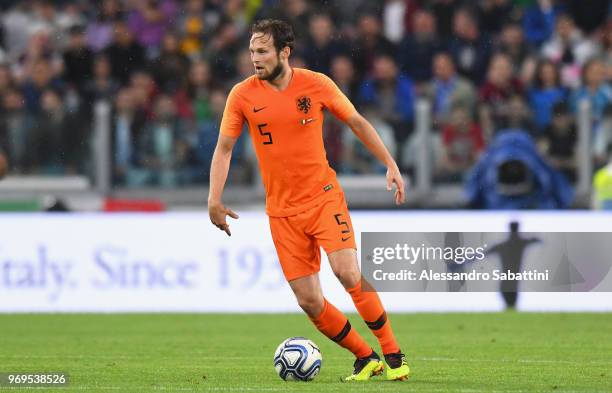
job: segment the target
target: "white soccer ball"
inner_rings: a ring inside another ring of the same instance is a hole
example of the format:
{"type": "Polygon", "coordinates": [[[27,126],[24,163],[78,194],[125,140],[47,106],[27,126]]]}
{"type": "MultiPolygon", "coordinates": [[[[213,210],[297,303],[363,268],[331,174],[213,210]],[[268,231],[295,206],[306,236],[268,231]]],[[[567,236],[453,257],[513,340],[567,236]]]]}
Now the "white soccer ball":
{"type": "Polygon", "coordinates": [[[315,378],[320,371],[322,360],[321,352],[316,344],[312,341],[303,337],[291,337],[282,342],[277,348],[274,357],[274,366],[280,378],[286,381],[292,380],[309,381],[315,378]]]}

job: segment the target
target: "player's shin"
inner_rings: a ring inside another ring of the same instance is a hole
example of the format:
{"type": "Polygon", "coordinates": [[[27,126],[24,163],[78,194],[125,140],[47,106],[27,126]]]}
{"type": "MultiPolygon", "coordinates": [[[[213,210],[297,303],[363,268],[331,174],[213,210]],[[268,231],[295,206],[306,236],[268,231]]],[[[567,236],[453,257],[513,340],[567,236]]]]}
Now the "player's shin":
{"type": "Polygon", "coordinates": [[[320,332],[339,345],[349,350],[358,358],[362,358],[368,356],[372,352],[371,348],[353,327],[352,328],[346,316],[324,298],[324,306],[323,310],[319,316],[310,319],[320,332]]]}
{"type": "Polygon", "coordinates": [[[366,323],[378,340],[384,354],[399,353],[400,349],[384,309],[377,292],[364,281],[365,285],[368,285],[367,292],[362,289],[362,281],[360,280],[355,287],[346,289],[351,296],[357,310],[366,323]]]}

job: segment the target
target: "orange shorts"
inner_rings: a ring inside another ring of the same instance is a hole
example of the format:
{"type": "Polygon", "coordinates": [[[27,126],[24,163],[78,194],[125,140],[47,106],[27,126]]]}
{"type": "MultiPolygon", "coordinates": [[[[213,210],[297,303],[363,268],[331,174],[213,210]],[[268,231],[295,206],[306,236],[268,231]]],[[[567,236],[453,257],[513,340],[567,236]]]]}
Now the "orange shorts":
{"type": "Polygon", "coordinates": [[[327,254],[342,249],[350,248],[357,249],[352,225],[344,195],[341,191],[329,199],[323,201],[311,209],[293,216],[285,217],[269,217],[271,232],[283,272],[288,282],[289,281],[319,272],[321,259],[320,246],[324,249],[327,254]]]}

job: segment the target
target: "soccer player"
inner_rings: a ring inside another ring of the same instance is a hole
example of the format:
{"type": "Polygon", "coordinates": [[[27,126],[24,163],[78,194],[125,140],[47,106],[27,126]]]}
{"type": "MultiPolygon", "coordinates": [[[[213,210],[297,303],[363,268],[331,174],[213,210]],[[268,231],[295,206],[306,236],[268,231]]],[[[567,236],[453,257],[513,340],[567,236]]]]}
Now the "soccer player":
{"type": "Polygon", "coordinates": [[[387,166],[387,188],[390,192],[395,183],[395,203],[404,203],[404,183],[397,165],[371,124],[359,114],[351,103],[330,78],[322,74],[289,66],[288,60],[294,44],[292,27],[283,21],[266,19],[252,25],[249,49],[256,74],[235,85],[229,94],[221,123],[219,139],[212,159],[208,205],[210,218],[213,224],[231,236],[226,216],[237,219],[238,215],[222,204],[222,194],[227,177],[233,147],[246,120],[257,156],[266,192],[266,208],[272,236],[283,272],[301,307],[320,332],[355,355],[354,371],[346,380],[367,380],[382,373],[385,367],[379,356],[350,324],[346,316],[324,298],[318,275],[320,268],[320,246],[326,251],[333,271],[352,298],[359,313],[380,343],[387,366],[386,377],[390,380],[405,380],[410,373],[378,294],[370,287],[362,288],[362,279],[357,260],[354,232],[343,192],[332,169],[328,165],[322,137],[323,109],[327,109],[347,124],[373,154],[387,166]]]}

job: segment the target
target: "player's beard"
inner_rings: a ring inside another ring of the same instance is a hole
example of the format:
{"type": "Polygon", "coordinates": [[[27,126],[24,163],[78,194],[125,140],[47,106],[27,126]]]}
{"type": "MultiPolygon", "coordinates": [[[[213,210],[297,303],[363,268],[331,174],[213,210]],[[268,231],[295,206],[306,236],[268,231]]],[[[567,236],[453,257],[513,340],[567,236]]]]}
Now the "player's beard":
{"type": "Polygon", "coordinates": [[[277,64],[272,70],[269,75],[261,77],[260,79],[270,82],[276,79],[283,71],[283,66],[279,55],[277,58],[277,64]]]}

